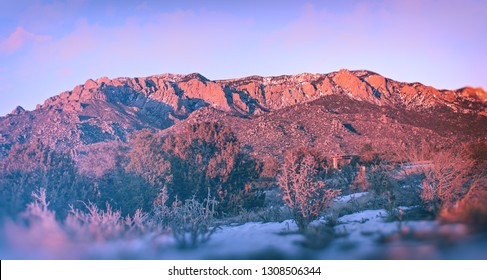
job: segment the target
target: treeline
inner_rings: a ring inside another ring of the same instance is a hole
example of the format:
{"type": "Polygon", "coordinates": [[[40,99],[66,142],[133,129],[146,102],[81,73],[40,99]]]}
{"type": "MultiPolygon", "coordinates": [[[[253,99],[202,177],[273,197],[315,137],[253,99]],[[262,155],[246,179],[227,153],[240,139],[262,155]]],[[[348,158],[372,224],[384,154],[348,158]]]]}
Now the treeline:
{"type": "Polygon", "coordinates": [[[143,177],[156,190],[160,192],[165,189],[169,197],[168,203],[172,203],[176,198],[182,201],[195,197],[199,202],[208,197],[216,198],[218,202],[218,210],[224,212],[231,212],[242,207],[249,208],[263,205],[263,196],[256,191],[252,183],[259,175],[261,171],[261,164],[240,150],[240,144],[232,131],[217,122],[204,122],[185,126],[181,132],[165,137],[160,137],[147,130],[143,130],[137,134],[134,140],[132,149],[128,156],[129,158],[128,170],[143,177]]]}
{"type": "Polygon", "coordinates": [[[0,171],[0,217],[15,217],[25,209],[26,205],[32,201],[32,193],[42,189],[47,190],[47,201],[49,201],[49,208],[56,212],[57,218],[65,219],[70,205],[81,208],[87,203],[91,202],[103,208],[107,202],[118,209],[122,210],[124,214],[134,213],[136,209],[142,209],[149,210],[155,193],[150,191],[150,186],[141,176],[125,171],[124,167],[119,167],[99,178],[93,178],[80,173],[73,159],[67,154],[55,151],[44,145],[40,141],[27,145],[14,145],[10,151],[8,157],[2,160],[0,171]]]}
{"type": "Polygon", "coordinates": [[[104,210],[108,201],[112,208],[120,210],[123,215],[132,214],[138,209],[146,212],[150,212],[162,193],[166,191],[169,199],[165,202],[169,205],[176,200],[182,201],[193,198],[202,201],[209,196],[218,200],[217,210],[220,214],[239,211],[240,209],[263,206],[264,195],[255,189],[253,182],[260,174],[263,165],[240,150],[240,144],[232,131],[217,122],[205,122],[187,125],[181,132],[163,138],[147,129],[137,132],[132,140],[132,149],[115,169],[98,178],[87,177],[79,172],[74,161],[69,155],[55,151],[44,145],[39,141],[22,145],[13,145],[7,157],[0,162],[0,213],[2,217],[8,216],[13,217],[24,210],[26,205],[31,201],[31,193],[42,188],[46,190],[49,207],[62,219],[66,216],[70,205],[81,207],[89,201],[104,210]]]}
{"type": "Polygon", "coordinates": [[[91,182],[85,176],[80,176],[74,162],[68,155],[53,151],[39,141],[22,145],[17,144],[12,147],[7,157],[0,162],[0,212],[2,217],[9,216],[13,217],[25,210],[26,205],[31,201],[31,193],[40,188],[45,188],[49,190],[49,196],[50,206],[54,209],[65,210],[58,212],[62,215],[65,214],[69,204],[74,204],[79,200],[93,200],[96,196],[96,191],[91,182]]]}

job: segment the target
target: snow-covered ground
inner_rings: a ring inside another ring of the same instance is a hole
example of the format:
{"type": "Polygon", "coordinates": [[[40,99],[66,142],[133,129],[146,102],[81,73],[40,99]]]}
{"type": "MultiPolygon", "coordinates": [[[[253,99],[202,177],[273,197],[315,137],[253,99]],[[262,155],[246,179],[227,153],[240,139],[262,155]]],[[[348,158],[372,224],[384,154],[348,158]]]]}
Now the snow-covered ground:
{"type": "MultiPolygon", "coordinates": [[[[487,259],[487,241],[486,234],[473,233],[467,226],[460,224],[441,224],[436,221],[421,221],[387,222],[387,211],[382,209],[361,211],[340,217],[332,230],[333,236],[328,245],[317,249],[306,248],[303,244],[307,238],[297,232],[297,227],[292,220],[266,223],[258,222],[249,222],[244,224],[222,226],[212,235],[209,241],[193,249],[179,249],[175,240],[171,235],[148,234],[138,238],[77,244],[67,242],[47,251],[45,245],[33,244],[26,247],[9,247],[12,243],[2,237],[3,241],[0,248],[1,259],[23,258],[128,259],[292,259],[463,259],[487,259]]],[[[366,195],[366,192],[336,198],[335,203],[347,203],[351,199],[366,195]]],[[[315,221],[314,226],[326,223],[326,218],[315,221]]],[[[404,212],[409,211],[415,207],[400,207],[404,212]]]]}
{"type": "Polygon", "coordinates": [[[307,249],[302,244],[305,237],[297,232],[297,228],[293,221],[289,220],[279,223],[264,223],[252,222],[241,225],[227,226],[220,228],[208,242],[194,249],[179,250],[171,236],[154,237],[123,243],[105,244],[98,248],[89,250],[87,257],[116,258],[183,259],[299,259],[444,259],[487,259],[487,242],[484,237],[471,235],[468,228],[464,225],[459,224],[449,225],[442,225],[435,221],[389,222],[384,221],[387,216],[386,211],[382,210],[367,210],[340,217],[334,229],[336,236],[327,247],[320,249],[307,249]]]}
{"type": "Polygon", "coordinates": [[[361,192],[357,193],[354,193],[349,195],[341,196],[336,197],[333,201],[336,202],[343,203],[348,202],[353,199],[356,199],[363,196],[368,194],[370,192],[361,192]]]}

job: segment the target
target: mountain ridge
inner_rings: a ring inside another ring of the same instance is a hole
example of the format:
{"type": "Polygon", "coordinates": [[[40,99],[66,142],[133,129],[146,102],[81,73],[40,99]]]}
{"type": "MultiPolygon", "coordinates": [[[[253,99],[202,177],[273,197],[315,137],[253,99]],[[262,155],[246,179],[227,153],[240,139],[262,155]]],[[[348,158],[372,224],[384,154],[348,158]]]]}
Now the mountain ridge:
{"type": "MultiPolygon", "coordinates": [[[[218,80],[210,80],[198,73],[184,74],[165,74],[134,78],[123,77],[111,79],[104,77],[95,80],[91,79],[71,90],[47,99],[42,105],[38,105],[36,109],[54,105],[61,99],[81,102],[92,99],[110,100],[110,94],[105,88],[117,88],[127,86],[153,99],[170,105],[177,110],[178,106],[176,98],[184,97],[194,99],[199,99],[224,110],[235,109],[244,113],[253,114],[250,110],[248,102],[258,102],[261,107],[270,110],[279,109],[289,105],[309,101],[324,95],[335,94],[346,94],[355,99],[374,103],[380,105],[392,104],[397,105],[401,103],[407,107],[428,107],[438,105],[446,105],[457,111],[467,113],[473,111],[467,106],[462,106],[462,102],[477,103],[483,103],[487,101],[487,93],[481,88],[464,87],[456,90],[439,90],[417,82],[411,83],[398,82],[384,77],[371,71],[363,70],[350,71],[342,68],[342,70],[325,74],[317,74],[305,73],[293,75],[270,76],[266,77],[258,76],[250,76],[242,78],[218,80]],[[182,90],[187,96],[180,96],[182,90]],[[184,88],[179,88],[180,83],[184,88]],[[270,99],[272,103],[266,103],[270,99]]],[[[487,111],[485,104],[480,113],[486,115],[487,111]]]]}
{"type": "Polygon", "coordinates": [[[440,90],[417,83],[403,83],[392,80],[370,71],[362,70],[351,71],[343,70],[326,74],[304,74],[264,77],[256,76],[212,81],[197,73],[187,74],[160,74],[141,78],[89,79],[83,84],[48,99],[31,112],[18,106],[12,113],[0,118],[0,159],[5,158],[13,145],[27,144],[37,139],[50,148],[69,152],[78,164],[88,171],[98,173],[99,166],[112,167],[120,147],[130,148],[130,139],[133,133],[144,128],[170,134],[189,122],[206,121],[221,121],[233,129],[245,147],[257,157],[278,156],[286,149],[301,146],[316,147],[330,154],[357,153],[365,143],[375,143],[377,151],[395,150],[409,146],[423,139],[443,145],[453,145],[459,141],[486,140],[487,122],[487,106],[485,90],[466,87],[456,90],[440,90]]]}

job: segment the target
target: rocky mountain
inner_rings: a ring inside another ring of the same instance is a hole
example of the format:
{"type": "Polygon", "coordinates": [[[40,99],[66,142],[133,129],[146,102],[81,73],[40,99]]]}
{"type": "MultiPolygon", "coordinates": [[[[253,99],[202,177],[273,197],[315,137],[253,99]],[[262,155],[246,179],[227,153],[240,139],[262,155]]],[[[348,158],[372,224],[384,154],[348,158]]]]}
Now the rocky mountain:
{"type": "Polygon", "coordinates": [[[130,136],[137,130],[148,128],[165,133],[170,133],[188,122],[207,120],[219,120],[230,126],[237,134],[243,146],[256,157],[278,156],[287,148],[305,146],[318,148],[329,154],[357,153],[364,144],[372,144],[377,151],[387,151],[409,146],[424,140],[445,145],[453,145],[462,141],[487,140],[487,93],[479,88],[464,88],[456,90],[440,90],[417,83],[404,83],[395,81],[369,71],[340,70],[329,74],[305,74],[270,77],[253,76],[237,79],[212,81],[197,73],[187,75],[165,74],[141,78],[91,79],[69,91],[64,92],[48,99],[31,112],[18,107],[6,116],[0,118],[0,157],[4,159],[13,145],[27,143],[37,139],[51,148],[69,152],[83,171],[99,175],[114,166],[116,156],[122,147],[130,147],[130,136]]]}

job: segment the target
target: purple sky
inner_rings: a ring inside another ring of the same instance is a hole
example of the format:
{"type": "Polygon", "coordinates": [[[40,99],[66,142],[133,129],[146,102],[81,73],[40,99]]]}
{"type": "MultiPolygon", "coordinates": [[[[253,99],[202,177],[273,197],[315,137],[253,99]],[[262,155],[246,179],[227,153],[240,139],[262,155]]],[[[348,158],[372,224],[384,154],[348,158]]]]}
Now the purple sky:
{"type": "Polygon", "coordinates": [[[293,1],[231,1],[193,0],[172,1],[24,0],[0,0],[0,115],[5,115],[18,105],[30,110],[49,97],[83,83],[89,78],[129,76],[134,77],[165,73],[187,73],[198,72],[210,79],[218,79],[258,75],[294,74],[303,72],[326,73],[344,68],[371,70],[400,81],[411,82],[417,81],[439,88],[456,89],[467,85],[487,88],[487,74],[484,69],[487,64],[487,1],[477,0],[448,1],[422,0],[395,1],[391,0],[293,1]]]}

